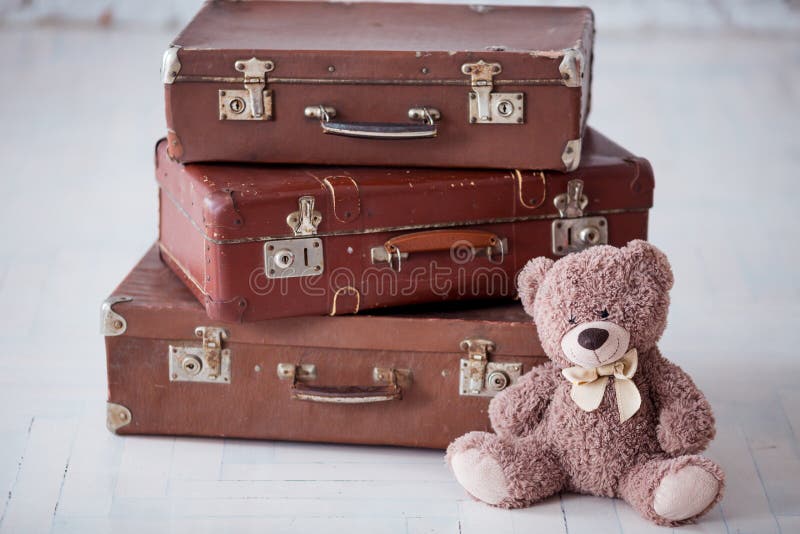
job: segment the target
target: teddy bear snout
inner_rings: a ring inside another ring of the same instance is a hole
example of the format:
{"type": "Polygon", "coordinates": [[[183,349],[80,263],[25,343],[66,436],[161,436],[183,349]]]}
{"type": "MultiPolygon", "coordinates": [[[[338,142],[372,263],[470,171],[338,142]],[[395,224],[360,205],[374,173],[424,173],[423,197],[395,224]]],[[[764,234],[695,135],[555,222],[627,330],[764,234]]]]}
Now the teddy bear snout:
{"type": "Polygon", "coordinates": [[[591,368],[611,363],[623,357],[629,347],[630,335],[626,329],[612,321],[593,321],[576,325],[564,335],[561,341],[561,346],[565,356],[568,360],[585,368],[591,368]]]}
{"type": "Polygon", "coordinates": [[[581,331],[578,337],[578,342],[580,346],[588,350],[594,351],[603,346],[604,343],[608,340],[609,336],[608,330],[601,328],[588,328],[582,331],[581,331]]]}

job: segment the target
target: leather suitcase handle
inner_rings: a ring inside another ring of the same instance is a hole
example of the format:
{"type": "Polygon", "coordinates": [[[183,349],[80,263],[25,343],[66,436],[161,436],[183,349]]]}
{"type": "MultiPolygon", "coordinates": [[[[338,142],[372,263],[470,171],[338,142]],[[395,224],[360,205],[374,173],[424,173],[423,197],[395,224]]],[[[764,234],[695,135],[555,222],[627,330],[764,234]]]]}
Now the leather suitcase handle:
{"type": "Polygon", "coordinates": [[[309,385],[301,383],[295,383],[291,389],[291,399],[324,403],[347,404],[361,404],[402,400],[402,390],[399,385],[393,384],[378,386],[344,386],[338,387],[309,385]]]}
{"type": "Polygon", "coordinates": [[[350,137],[370,139],[419,139],[437,137],[438,131],[435,123],[440,117],[440,112],[432,108],[411,108],[408,114],[411,119],[425,121],[421,124],[378,123],[330,121],[336,114],[335,109],[328,106],[318,105],[305,108],[305,117],[319,119],[323,133],[350,137]]]}
{"type": "Polygon", "coordinates": [[[441,229],[405,234],[391,238],[385,242],[384,247],[388,254],[395,254],[399,251],[403,253],[428,252],[451,250],[455,246],[468,244],[473,248],[495,248],[500,242],[500,238],[495,234],[487,231],[459,229],[441,229]]]}
{"type": "Polygon", "coordinates": [[[386,241],[382,247],[377,247],[372,249],[373,264],[381,260],[388,262],[390,268],[394,269],[393,260],[397,259],[397,273],[401,270],[402,259],[411,253],[445,251],[450,251],[454,259],[465,260],[471,260],[471,252],[462,249],[484,249],[491,261],[495,248],[499,249],[500,259],[495,263],[502,263],[506,252],[504,240],[494,233],[481,230],[459,229],[441,229],[404,234],[392,238],[386,241]]]}

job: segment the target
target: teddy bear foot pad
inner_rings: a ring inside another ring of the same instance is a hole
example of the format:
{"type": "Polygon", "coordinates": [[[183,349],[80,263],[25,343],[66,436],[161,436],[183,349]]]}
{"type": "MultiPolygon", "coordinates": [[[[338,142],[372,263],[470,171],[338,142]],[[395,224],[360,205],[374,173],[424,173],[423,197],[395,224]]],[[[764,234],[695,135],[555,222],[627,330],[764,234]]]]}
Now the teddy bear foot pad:
{"type": "Polygon", "coordinates": [[[656,514],[668,521],[683,521],[699,515],[711,505],[717,498],[721,489],[720,483],[714,475],[697,465],[689,465],[676,472],[666,475],[661,481],[654,495],[653,508],[656,514]]]}

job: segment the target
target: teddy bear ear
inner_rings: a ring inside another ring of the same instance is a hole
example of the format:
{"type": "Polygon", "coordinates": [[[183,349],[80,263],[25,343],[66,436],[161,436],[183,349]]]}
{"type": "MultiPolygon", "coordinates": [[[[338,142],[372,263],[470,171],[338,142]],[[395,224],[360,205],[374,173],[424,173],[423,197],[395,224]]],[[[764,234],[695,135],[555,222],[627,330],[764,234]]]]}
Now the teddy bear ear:
{"type": "Polygon", "coordinates": [[[525,310],[529,315],[533,316],[533,306],[536,294],[547,273],[555,263],[552,259],[545,257],[538,257],[530,260],[520,272],[517,278],[517,288],[520,299],[525,310]]]}
{"type": "Polygon", "coordinates": [[[672,288],[674,281],[672,270],[666,255],[659,249],[653,245],[643,240],[635,240],[628,243],[623,249],[628,255],[632,272],[638,272],[647,276],[653,279],[665,290],[669,290],[672,288]]]}

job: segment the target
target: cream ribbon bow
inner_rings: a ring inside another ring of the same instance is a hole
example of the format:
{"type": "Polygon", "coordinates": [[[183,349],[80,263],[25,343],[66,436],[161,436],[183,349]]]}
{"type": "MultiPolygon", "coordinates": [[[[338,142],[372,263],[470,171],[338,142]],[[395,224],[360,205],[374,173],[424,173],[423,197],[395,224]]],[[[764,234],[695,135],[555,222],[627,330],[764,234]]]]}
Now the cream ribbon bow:
{"type": "Polygon", "coordinates": [[[641,396],[632,378],[637,370],[638,358],[637,352],[635,347],[626,353],[623,358],[613,363],[595,368],[585,368],[578,366],[563,369],[562,374],[572,384],[571,397],[578,406],[585,411],[590,412],[598,408],[604,396],[609,376],[614,376],[618,410],[620,415],[620,422],[624,422],[637,412],[641,404],[641,396]]]}

